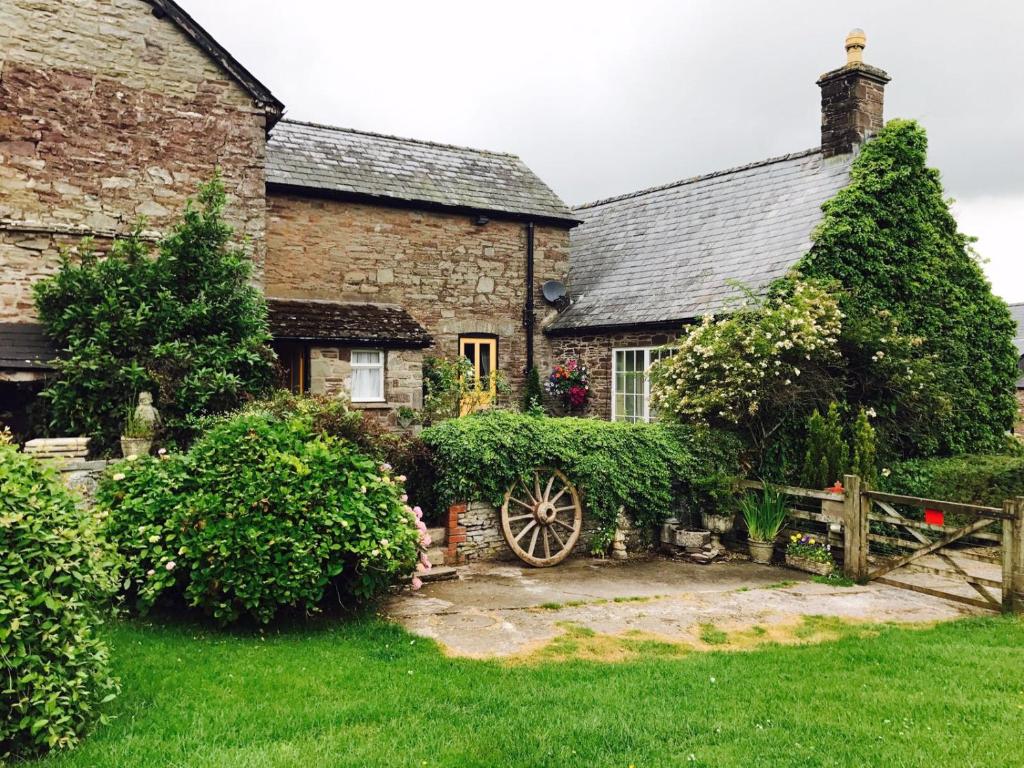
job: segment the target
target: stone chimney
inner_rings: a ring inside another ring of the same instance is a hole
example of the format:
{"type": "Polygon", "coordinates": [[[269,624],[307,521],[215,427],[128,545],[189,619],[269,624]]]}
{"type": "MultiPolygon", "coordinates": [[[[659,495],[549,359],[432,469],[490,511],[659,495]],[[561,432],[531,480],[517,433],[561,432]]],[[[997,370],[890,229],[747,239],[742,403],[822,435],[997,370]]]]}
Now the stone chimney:
{"type": "Polygon", "coordinates": [[[823,74],[817,82],[821,90],[821,145],[824,158],[851,153],[883,127],[884,86],[891,80],[885,71],[863,63],[863,51],[866,45],[866,36],[862,29],[853,29],[846,38],[847,65],[823,74]]]}

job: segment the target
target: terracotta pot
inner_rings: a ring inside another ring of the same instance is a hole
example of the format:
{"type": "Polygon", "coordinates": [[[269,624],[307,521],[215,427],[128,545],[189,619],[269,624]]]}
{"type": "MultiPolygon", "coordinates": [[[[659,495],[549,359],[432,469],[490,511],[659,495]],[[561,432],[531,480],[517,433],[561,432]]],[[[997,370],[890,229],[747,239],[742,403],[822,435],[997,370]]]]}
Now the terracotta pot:
{"type": "Polygon", "coordinates": [[[123,457],[127,458],[133,456],[144,456],[149,454],[152,446],[152,438],[137,438],[121,437],[120,441],[123,457]]]}
{"type": "Polygon", "coordinates": [[[754,562],[760,564],[770,564],[773,556],[774,548],[774,542],[762,542],[749,540],[748,544],[751,557],[754,562]]]}
{"type": "Polygon", "coordinates": [[[834,564],[791,555],[787,553],[785,556],[785,562],[788,567],[807,572],[823,576],[827,576],[831,575],[834,569],[834,564]]]}

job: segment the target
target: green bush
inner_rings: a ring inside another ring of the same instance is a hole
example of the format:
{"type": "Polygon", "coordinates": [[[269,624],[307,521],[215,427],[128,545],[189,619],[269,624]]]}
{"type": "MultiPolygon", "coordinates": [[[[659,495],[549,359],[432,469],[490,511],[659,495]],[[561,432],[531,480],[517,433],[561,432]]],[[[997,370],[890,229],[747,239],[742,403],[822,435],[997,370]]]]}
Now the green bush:
{"type": "Polygon", "coordinates": [[[937,171],[927,167],[927,138],[923,129],[913,121],[893,120],[861,149],[852,165],[850,184],[824,205],[824,217],[814,236],[813,247],[797,267],[805,277],[836,281],[842,286],[841,307],[847,317],[840,342],[849,365],[846,387],[852,404],[876,409],[881,456],[923,456],[998,449],[1015,416],[1014,383],[1019,375],[1013,340],[1016,328],[1004,301],[994,295],[967,237],[959,232],[937,171]],[[895,328],[905,337],[920,340],[917,349],[898,356],[887,348],[895,328]],[[921,374],[923,362],[933,369],[916,387],[902,373],[921,374]],[[900,366],[887,371],[886,366],[899,356],[900,366]]]}
{"type": "Polygon", "coordinates": [[[737,475],[738,442],[726,433],[684,427],[571,418],[549,418],[499,410],[448,421],[424,431],[421,438],[433,451],[439,501],[445,505],[458,501],[484,500],[499,506],[508,487],[519,478],[527,478],[534,467],[547,466],[562,469],[580,490],[589,512],[599,520],[606,535],[614,529],[620,505],[631,519],[642,526],[652,526],[673,513],[677,503],[699,508],[713,502],[709,497],[718,491],[722,474],[737,475]]]}
{"type": "Polygon", "coordinates": [[[0,670],[0,765],[8,758],[74,745],[100,715],[100,705],[114,698],[119,687],[110,674],[107,646],[95,635],[101,617],[97,605],[113,593],[111,558],[99,541],[93,519],[77,505],[53,472],[9,445],[0,445],[0,670]]]}
{"type": "Polygon", "coordinates": [[[141,458],[116,464],[99,485],[97,507],[110,515],[106,532],[126,561],[125,587],[142,611],[162,599],[181,599],[226,624],[246,615],[266,624],[283,608],[317,611],[329,589],[343,605],[368,600],[415,569],[420,555],[420,534],[413,511],[405,502],[401,479],[347,440],[336,438],[318,429],[310,412],[274,414],[256,408],[222,419],[184,455],[141,458]]]}
{"type": "Polygon", "coordinates": [[[192,440],[202,416],[234,410],[252,396],[268,391],[274,377],[274,356],[269,347],[265,299],[250,283],[251,265],[246,253],[231,246],[232,230],[222,219],[226,193],[218,178],[200,189],[196,206],[190,201],[181,220],[159,246],[154,258],[138,233],[114,243],[108,256],[100,259],[87,241],[77,262],[64,253],[59,272],[38,282],[34,289],[39,316],[58,349],[64,350],[55,375],[42,394],[48,401],[52,428],[64,434],[85,434],[93,437],[93,449],[103,453],[116,446],[125,412],[143,389],[153,392],[166,437],[185,445],[192,440]]]}
{"type": "Polygon", "coordinates": [[[1024,455],[1016,454],[979,454],[942,458],[911,460],[898,463],[889,468],[889,473],[883,472],[879,482],[882,489],[895,493],[920,497],[997,507],[1001,507],[1004,500],[1024,495],[1024,455]]]}

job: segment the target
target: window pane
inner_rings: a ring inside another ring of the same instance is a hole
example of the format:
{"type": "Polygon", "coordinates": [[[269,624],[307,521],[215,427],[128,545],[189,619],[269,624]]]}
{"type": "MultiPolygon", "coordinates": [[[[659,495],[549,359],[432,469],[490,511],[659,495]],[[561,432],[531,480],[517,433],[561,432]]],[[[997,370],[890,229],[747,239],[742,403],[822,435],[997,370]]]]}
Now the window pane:
{"type": "Polygon", "coordinates": [[[480,380],[483,385],[487,384],[491,372],[490,367],[490,345],[485,342],[479,342],[479,353],[480,361],[479,365],[480,373],[480,380]]]}
{"type": "Polygon", "coordinates": [[[353,366],[361,366],[369,365],[378,366],[382,364],[382,352],[375,350],[353,350],[351,360],[353,366]]]}
{"type": "Polygon", "coordinates": [[[382,369],[378,368],[354,368],[352,374],[352,401],[381,400],[382,369]]]}

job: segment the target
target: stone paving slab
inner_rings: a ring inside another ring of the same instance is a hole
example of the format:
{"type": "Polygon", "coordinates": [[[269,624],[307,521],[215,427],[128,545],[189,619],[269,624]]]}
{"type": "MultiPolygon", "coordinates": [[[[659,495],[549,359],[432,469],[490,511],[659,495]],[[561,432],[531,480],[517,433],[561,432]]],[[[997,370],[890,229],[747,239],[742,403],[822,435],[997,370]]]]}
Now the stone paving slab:
{"type": "Polygon", "coordinates": [[[758,566],[743,560],[704,565],[659,558],[617,562],[577,557],[553,568],[537,569],[509,564],[482,563],[464,567],[458,580],[426,585],[421,591],[397,594],[385,606],[384,612],[416,634],[436,640],[449,655],[483,658],[513,656],[542,646],[564,633],[567,625],[578,625],[602,634],[640,633],[673,642],[700,644],[700,625],[710,623],[729,631],[794,624],[809,616],[824,616],[859,622],[934,622],[979,614],[978,610],[925,595],[881,585],[837,587],[812,582],[806,574],[779,567],[758,566]]]}

